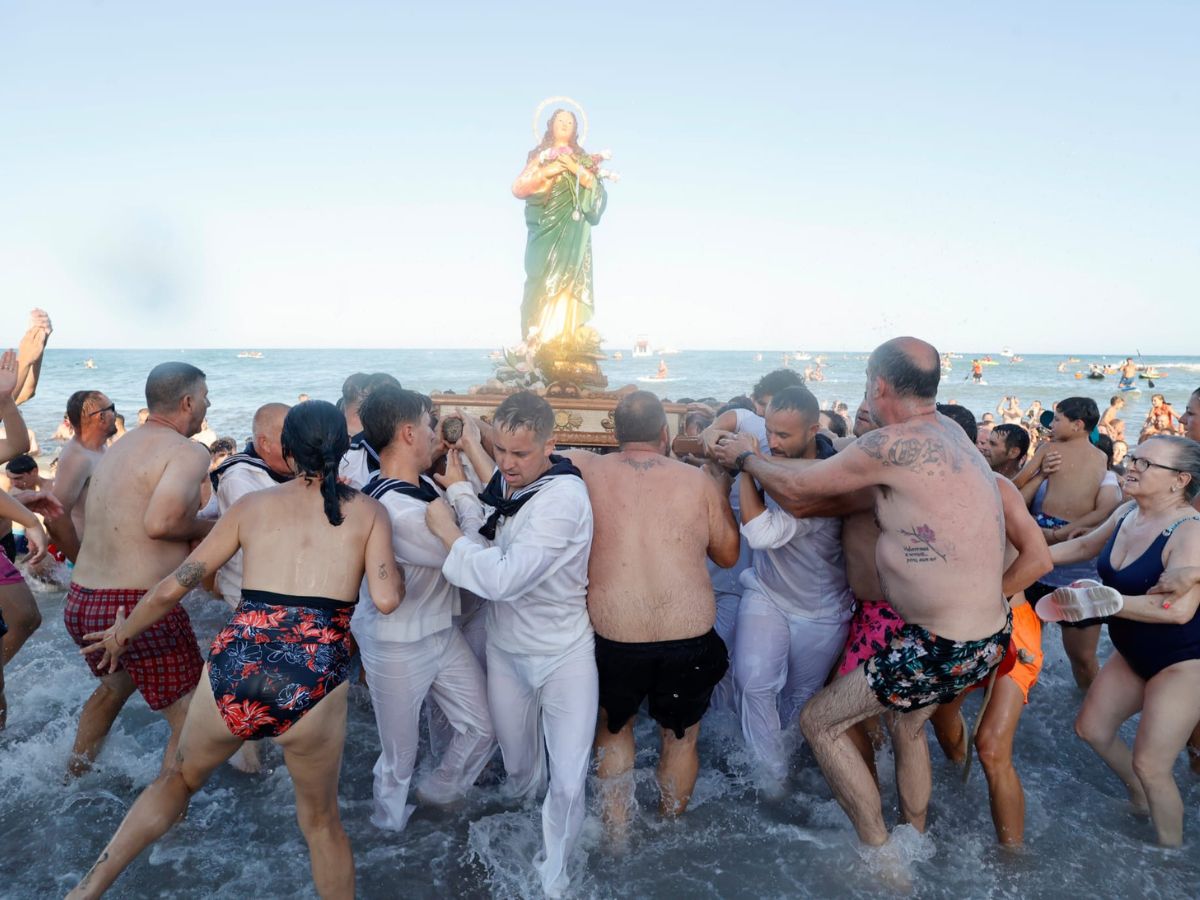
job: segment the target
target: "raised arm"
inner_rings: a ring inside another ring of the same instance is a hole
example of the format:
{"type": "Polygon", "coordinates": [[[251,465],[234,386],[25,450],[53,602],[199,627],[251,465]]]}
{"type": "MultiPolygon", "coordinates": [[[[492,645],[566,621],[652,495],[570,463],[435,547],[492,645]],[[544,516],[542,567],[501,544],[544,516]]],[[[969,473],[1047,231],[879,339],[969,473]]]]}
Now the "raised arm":
{"type": "Polygon", "coordinates": [[[190,541],[205,537],[213,527],[213,521],[199,518],[201,484],[207,476],[209,455],[203,446],[190,441],[188,446],[172,456],[147,504],[143,519],[146,535],[153,540],[190,541]]]}
{"type": "Polygon", "coordinates": [[[17,357],[12,350],[6,350],[0,357],[0,422],[4,425],[6,436],[0,440],[0,463],[5,462],[29,450],[30,446],[27,427],[18,409],[13,394],[17,386],[17,357]]]}
{"type": "Polygon", "coordinates": [[[31,312],[30,326],[19,344],[17,382],[13,392],[14,401],[18,404],[23,404],[35,396],[46,344],[52,331],[52,327],[49,317],[44,310],[34,308],[31,312]]]}
{"type": "MultiPolygon", "coordinates": [[[[865,436],[835,456],[802,467],[788,464],[796,461],[778,461],[757,455],[750,456],[743,466],[785,510],[795,517],[810,516],[821,501],[884,483],[881,461],[892,439],[881,430],[865,436]]],[[[735,461],[730,452],[737,449],[736,445],[718,445],[717,458],[727,467],[735,461]]]]}

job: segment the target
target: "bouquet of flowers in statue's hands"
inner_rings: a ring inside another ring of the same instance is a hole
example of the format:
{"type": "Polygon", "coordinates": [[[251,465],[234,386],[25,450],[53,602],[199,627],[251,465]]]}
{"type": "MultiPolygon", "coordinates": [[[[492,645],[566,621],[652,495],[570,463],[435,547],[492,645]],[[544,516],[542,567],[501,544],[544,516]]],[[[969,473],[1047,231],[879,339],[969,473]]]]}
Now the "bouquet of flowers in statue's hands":
{"type": "MultiPolygon", "coordinates": [[[[619,173],[602,167],[601,163],[608,161],[612,158],[612,151],[607,149],[595,154],[583,153],[575,157],[580,164],[599,179],[617,182],[621,179],[619,173]]],[[[538,165],[545,165],[565,155],[575,155],[572,147],[552,147],[541,151],[538,156],[538,165]]]]}

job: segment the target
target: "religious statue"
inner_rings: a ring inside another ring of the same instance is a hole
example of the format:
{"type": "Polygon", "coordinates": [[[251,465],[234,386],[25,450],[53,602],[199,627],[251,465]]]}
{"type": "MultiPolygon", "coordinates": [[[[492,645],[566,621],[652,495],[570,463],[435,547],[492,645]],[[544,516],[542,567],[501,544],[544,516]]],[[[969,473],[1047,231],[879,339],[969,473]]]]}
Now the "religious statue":
{"type": "MultiPolygon", "coordinates": [[[[514,196],[525,201],[527,236],[525,259],[526,280],[521,311],[521,340],[540,346],[539,360],[555,360],[563,370],[567,360],[574,360],[581,380],[596,383],[596,377],[589,378],[584,357],[598,358],[599,338],[587,324],[594,311],[591,228],[598,224],[608,202],[603,180],[617,177],[599,165],[612,154],[588,154],[581,145],[587,130],[587,121],[581,106],[568,98],[556,97],[542,102],[534,116],[534,136],[539,139],[538,120],[547,103],[564,100],[577,108],[583,119],[582,134],[575,114],[566,108],[555,108],[537,145],[529,152],[526,165],[513,185],[514,196]]],[[[593,360],[589,367],[602,379],[593,360]]],[[[569,378],[571,373],[562,370],[556,374],[569,378]]]]}

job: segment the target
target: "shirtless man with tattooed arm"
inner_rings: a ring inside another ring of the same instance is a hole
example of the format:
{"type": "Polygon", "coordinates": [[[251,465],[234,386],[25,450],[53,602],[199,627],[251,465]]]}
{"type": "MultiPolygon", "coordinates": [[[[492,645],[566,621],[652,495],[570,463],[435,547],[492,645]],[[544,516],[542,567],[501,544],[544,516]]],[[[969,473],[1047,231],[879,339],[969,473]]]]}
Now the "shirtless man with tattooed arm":
{"type": "Polygon", "coordinates": [[[987,675],[1002,659],[1009,642],[1010,615],[1001,590],[1004,562],[1005,530],[999,489],[989,467],[958,425],[934,409],[940,370],[936,348],[907,336],[887,342],[873,352],[867,366],[867,405],[871,418],[881,426],[835,456],[800,470],[756,455],[745,440],[730,437],[718,450],[719,461],[736,468],[744,466],[786,510],[800,516],[829,497],[869,488],[875,497],[875,515],[881,530],[875,556],[883,593],[905,622],[889,646],[849,674],[834,681],[809,702],[801,716],[801,727],[834,793],[866,845],[881,846],[888,842],[878,787],[846,732],[857,721],[889,711],[901,805],[904,820],[923,832],[931,785],[930,763],[923,727],[935,704],[946,702],[987,675]]]}
{"type": "MultiPolygon", "coordinates": [[[[145,391],[150,415],[145,425],[134,430],[101,457],[93,470],[85,513],[84,538],[63,612],[69,634],[82,648],[84,634],[107,630],[121,608],[129,615],[143,593],[179,567],[189,553],[190,544],[205,537],[214,522],[198,518],[201,484],[208,472],[209,454],[204,446],[187,439],[198,431],[209,405],[204,372],[183,362],[168,362],[155,367],[148,376],[145,391]]],[[[164,760],[170,760],[203,662],[186,611],[178,607],[133,642],[115,673],[99,666],[99,655],[85,658],[100,683],[83,708],[68,770],[75,776],[87,770],[121,709],[136,688],[153,709],[163,714],[172,729],[164,760]]]]}

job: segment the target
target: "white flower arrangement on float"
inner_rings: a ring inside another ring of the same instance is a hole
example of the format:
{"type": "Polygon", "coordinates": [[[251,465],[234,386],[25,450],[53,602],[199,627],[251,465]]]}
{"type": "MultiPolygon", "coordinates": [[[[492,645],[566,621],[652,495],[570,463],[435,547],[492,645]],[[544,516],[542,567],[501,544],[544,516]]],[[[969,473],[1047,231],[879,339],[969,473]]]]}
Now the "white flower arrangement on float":
{"type": "Polygon", "coordinates": [[[534,327],[529,330],[526,340],[512,347],[502,348],[503,360],[497,364],[494,374],[495,379],[507,388],[525,389],[537,391],[544,390],[546,386],[546,378],[536,361],[536,356],[541,346],[538,336],[538,329],[534,327]]]}

